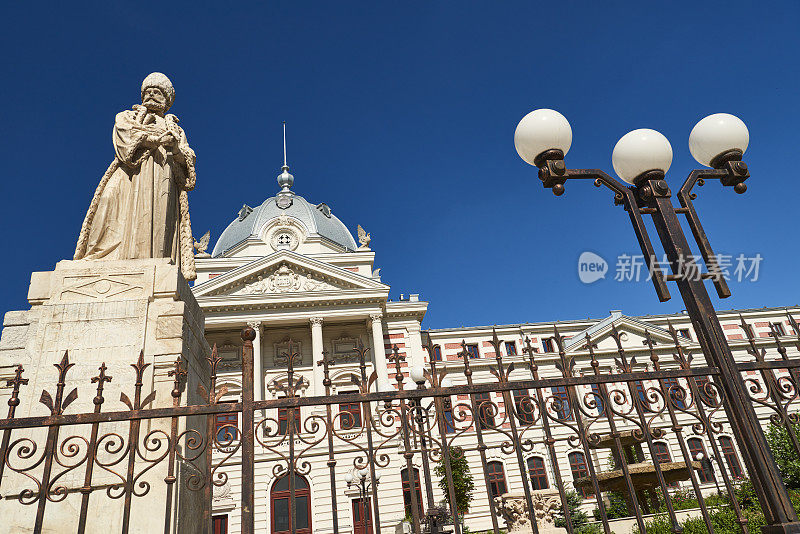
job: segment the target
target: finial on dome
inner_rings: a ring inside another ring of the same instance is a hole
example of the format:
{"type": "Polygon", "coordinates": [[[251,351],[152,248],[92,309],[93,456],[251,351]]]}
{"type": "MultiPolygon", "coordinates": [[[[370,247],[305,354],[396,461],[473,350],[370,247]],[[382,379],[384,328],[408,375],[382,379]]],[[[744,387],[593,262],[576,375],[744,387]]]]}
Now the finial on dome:
{"type": "Polygon", "coordinates": [[[294,183],[294,179],[293,175],[289,173],[289,167],[287,163],[286,148],[286,124],[283,120],[283,150],[284,160],[281,174],[278,175],[277,180],[278,183],[281,188],[281,193],[291,193],[290,189],[294,183]]]}

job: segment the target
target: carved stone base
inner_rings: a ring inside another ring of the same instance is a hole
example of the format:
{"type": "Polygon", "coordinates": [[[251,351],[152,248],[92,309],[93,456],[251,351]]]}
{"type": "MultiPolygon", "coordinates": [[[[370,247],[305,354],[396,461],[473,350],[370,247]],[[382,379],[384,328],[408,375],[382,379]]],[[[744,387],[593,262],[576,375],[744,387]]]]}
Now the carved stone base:
{"type": "MultiPolygon", "coordinates": [[[[533,530],[527,508],[525,494],[517,494],[507,493],[495,498],[495,503],[502,517],[506,522],[509,534],[532,534],[533,530]]],[[[534,490],[531,496],[539,534],[558,534],[567,533],[566,529],[554,525],[553,513],[561,507],[561,502],[557,490],[534,490]]]]}
{"type": "MultiPolygon", "coordinates": [[[[182,402],[198,403],[197,384],[208,384],[208,346],[204,337],[204,317],[178,267],[166,259],[110,261],[60,261],[53,272],[33,272],[28,295],[31,310],[7,312],[0,344],[0,379],[3,386],[16,365],[22,365],[29,383],[21,387],[16,417],[51,415],[48,408],[38,400],[45,389],[54,397],[59,373],[54,367],[69,350],[69,361],[74,365],[67,374],[64,396],[77,387],[79,397],[64,410],[66,414],[93,412],[96,387],[91,381],[103,361],[112,380],[105,385],[103,412],[128,410],[121,400],[121,392],[133,400],[136,375],[132,367],[142,350],[147,364],[143,377],[142,400],[155,391],[155,398],[146,408],[171,407],[173,379],[167,375],[180,355],[188,374],[182,402]]],[[[151,484],[145,496],[132,498],[130,532],[164,532],[166,509],[166,461],[159,462],[136,481],[151,484]]],[[[54,461],[53,476],[63,472],[56,484],[66,487],[66,496],[59,502],[47,502],[43,532],[71,532],[77,530],[86,463],[71,471],[54,461]]],[[[6,467],[0,490],[0,510],[5,532],[32,532],[38,504],[21,505],[18,497],[27,489],[38,492],[35,482],[6,467]]],[[[121,478],[95,465],[92,480],[93,486],[104,486],[90,493],[87,532],[120,532],[124,498],[111,499],[106,490],[121,478]]],[[[202,492],[174,490],[170,513],[174,532],[199,532],[202,492]]],[[[40,457],[45,445],[46,428],[12,431],[11,442],[28,437],[39,447],[30,461],[40,457]]],[[[143,420],[140,432],[139,450],[146,452],[142,440],[151,432],[160,430],[169,435],[170,420],[143,420]]],[[[100,424],[99,435],[117,432],[128,444],[129,422],[100,424]]],[[[88,439],[89,425],[60,428],[59,445],[71,436],[88,439]]],[[[204,433],[204,417],[183,422],[179,431],[196,428],[204,433]]],[[[18,456],[19,451],[12,448],[8,459],[19,468],[34,463],[18,456]]],[[[185,485],[189,470],[179,463],[175,485],[185,485]]],[[[9,389],[0,389],[0,417],[4,417],[9,389]]],[[[125,477],[127,469],[127,458],[109,469],[125,477]]],[[[159,457],[165,450],[165,440],[158,450],[145,453],[147,458],[159,457]]],[[[134,472],[138,474],[149,465],[137,458],[134,472]]],[[[41,466],[26,472],[35,478],[41,478],[41,466]]],[[[68,466],[72,460],[61,451],[60,459],[68,466]]],[[[107,438],[98,449],[102,452],[113,438],[107,438]]]]}

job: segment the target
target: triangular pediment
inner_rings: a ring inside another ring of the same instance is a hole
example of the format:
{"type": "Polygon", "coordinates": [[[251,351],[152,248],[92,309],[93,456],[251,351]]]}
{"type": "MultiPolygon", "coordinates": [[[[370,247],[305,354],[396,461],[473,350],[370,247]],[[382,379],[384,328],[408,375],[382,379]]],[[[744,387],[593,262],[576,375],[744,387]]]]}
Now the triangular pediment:
{"type": "Polygon", "coordinates": [[[256,260],[218,276],[193,288],[196,297],[260,295],[271,295],[307,293],[326,293],[375,290],[389,292],[389,286],[339,267],[289,251],[284,250],[256,260]]]}
{"type": "MultiPolygon", "coordinates": [[[[587,335],[599,350],[616,350],[617,346],[612,334],[615,328],[620,335],[622,346],[627,350],[631,348],[644,348],[646,344],[646,333],[648,333],[654,345],[674,345],[673,337],[668,330],[622,314],[618,312],[614,312],[609,316],[581,332],[565,340],[565,351],[583,351],[587,341],[587,335]]],[[[691,341],[679,338],[680,344],[687,344],[691,341]]]]}

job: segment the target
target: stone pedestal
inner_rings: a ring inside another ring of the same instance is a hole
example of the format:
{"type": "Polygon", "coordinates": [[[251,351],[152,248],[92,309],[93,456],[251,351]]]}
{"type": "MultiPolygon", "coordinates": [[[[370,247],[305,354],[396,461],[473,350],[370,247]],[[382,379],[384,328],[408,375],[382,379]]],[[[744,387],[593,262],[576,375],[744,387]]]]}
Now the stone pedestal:
{"type": "MultiPolygon", "coordinates": [[[[75,365],[67,373],[64,397],[77,387],[79,397],[66,408],[65,415],[93,412],[97,385],[91,382],[103,362],[112,381],[105,384],[102,412],[128,410],[120,395],[124,394],[133,401],[136,375],[132,367],[142,350],[147,367],[144,373],[141,400],[155,392],[155,397],[145,408],[172,407],[173,378],[167,375],[180,356],[188,373],[181,403],[203,403],[197,392],[198,384],[208,385],[208,346],[204,337],[204,316],[179,270],[168,258],[112,261],[59,261],[54,271],[33,273],[28,295],[31,310],[6,313],[0,345],[0,379],[13,374],[13,367],[21,363],[29,383],[21,387],[19,404],[15,417],[51,415],[49,409],[39,401],[44,389],[55,399],[58,370],[54,367],[69,350],[69,362],[75,365]]],[[[186,478],[193,472],[179,460],[171,503],[167,505],[167,460],[152,464],[136,456],[137,493],[144,492],[141,481],[151,485],[145,495],[132,497],[130,532],[163,532],[168,508],[173,532],[197,532],[202,514],[202,492],[186,491],[186,478]]],[[[52,478],[59,475],[57,483],[67,490],[61,502],[47,502],[43,532],[76,532],[87,463],[67,469],[86,453],[82,451],[72,458],[63,450],[59,457],[65,465],[54,461],[52,478]]],[[[97,465],[93,467],[92,486],[105,486],[90,493],[87,532],[120,532],[125,498],[111,499],[109,487],[120,482],[127,472],[128,457],[106,470],[97,465]]],[[[0,490],[0,511],[4,532],[32,532],[38,503],[22,505],[17,498],[27,489],[37,492],[36,482],[6,467],[0,490]]],[[[167,451],[167,442],[162,439],[158,449],[148,451],[143,442],[147,436],[150,447],[170,432],[170,419],[142,420],[138,447],[147,459],[158,458],[167,451]]],[[[100,424],[99,458],[109,462],[120,455],[112,453],[119,440],[109,433],[118,433],[128,445],[129,421],[100,424]]],[[[47,428],[12,431],[11,442],[27,437],[39,448],[28,461],[18,456],[19,446],[10,450],[10,461],[18,467],[31,466],[44,450],[47,428]]],[[[85,451],[91,429],[88,424],[59,428],[59,446],[69,438],[85,451]]],[[[195,428],[205,435],[205,416],[180,420],[179,432],[195,428]]],[[[3,379],[0,394],[0,417],[6,417],[6,401],[10,392],[3,379]]],[[[39,480],[42,474],[41,466],[26,472],[39,480]]]]}

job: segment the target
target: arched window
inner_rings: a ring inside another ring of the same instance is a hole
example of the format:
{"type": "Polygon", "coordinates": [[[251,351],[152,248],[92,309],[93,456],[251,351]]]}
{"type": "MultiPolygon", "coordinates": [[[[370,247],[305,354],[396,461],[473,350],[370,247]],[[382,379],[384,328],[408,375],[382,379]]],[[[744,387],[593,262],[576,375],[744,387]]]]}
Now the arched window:
{"type": "MultiPolygon", "coordinates": [[[[584,454],[576,451],[569,454],[569,461],[572,474],[574,480],[579,478],[588,477],[589,473],[584,454]]],[[[576,487],[576,491],[584,498],[588,498],[592,496],[591,490],[584,486],[585,487],[576,487]]]]}
{"type": "Polygon", "coordinates": [[[442,355],[441,346],[437,344],[433,346],[432,354],[433,360],[437,361],[441,361],[442,359],[442,355]]]}
{"type": "Polygon", "coordinates": [[[549,486],[544,459],[541,457],[536,456],[528,458],[527,464],[532,486],[534,490],[540,490],[547,489],[549,486]]]}
{"type": "Polygon", "coordinates": [[[715,480],[713,471],[710,460],[707,455],[703,444],[700,439],[695,437],[687,440],[687,443],[692,460],[699,461],[701,462],[701,469],[697,471],[698,479],[701,483],[707,483],[712,482],[715,480]]]}
{"type": "Polygon", "coordinates": [[[507,492],[506,482],[502,463],[498,461],[491,461],[487,463],[487,477],[489,484],[489,489],[492,497],[497,497],[507,492]]]}
{"type": "Polygon", "coordinates": [[[742,478],[743,474],[742,469],[735,451],[732,439],[726,436],[721,436],[719,440],[723,454],[729,467],[729,472],[732,478],[742,478]]]}
{"type": "MultiPolygon", "coordinates": [[[[282,534],[292,532],[292,525],[290,495],[290,480],[288,475],[284,475],[273,484],[270,497],[271,523],[271,534],[282,534]]],[[[311,534],[312,530],[311,519],[311,497],[308,481],[302,475],[294,474],[296,514],[296,521],[295,530],[296,534],[311,534]]]]}
{"type": "MultiPolygon", "coordinates": [[[[408,475],[408,469],[403,469],[401,472],[403,498],[406,516],[412,515],[412,495],[411,480],[408,475]]],[[[422,497],[419,472],[419,469],[413,469],[414,476],[413,477],[414,487],[416,495],[417,505],[421,518],[422,514],[422,497]]]]}

